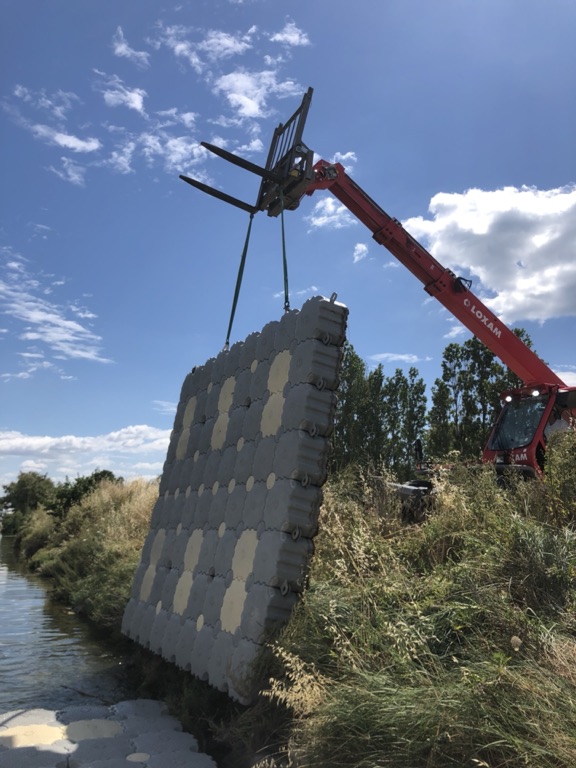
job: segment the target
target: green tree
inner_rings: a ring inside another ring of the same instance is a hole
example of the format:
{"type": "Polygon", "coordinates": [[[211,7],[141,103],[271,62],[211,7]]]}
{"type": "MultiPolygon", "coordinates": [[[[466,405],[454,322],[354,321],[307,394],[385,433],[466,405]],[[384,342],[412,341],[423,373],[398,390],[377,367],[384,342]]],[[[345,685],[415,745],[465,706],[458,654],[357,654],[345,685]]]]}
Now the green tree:
{"type": "Polygon", "coordinates": [[[54,483],[45,475],[34,472],[20,472],[16,481],[3,486],[4,496],[0,498],[0,506],[4,509],[11,509],[25,515],[41,506],[50,506],[54,498],[55,490],[54,483]]]}
{"type": "Polygon", "coordinates": [[[364,443],[363,428],[366,398],[366,366],[348,341],[344,345],[334,429],[332,436],[330,466],[331,470],[340,470],[351,462],[361,460],[364,453],[364,443]]]}
{"type": "Polygon", "coordinates": [[[442,364],[442,380],[449,393],[449,406],[450,420],[452,427],[452,434],[453,448],[462,451],[462,429],[461,425],[463,414],[463,402],[466,385],[464,350],[459,343],[451,343],[444,349],[442,364]]]}
{"type": "Polygon", "coordinates": [[[365,462],[374,464],[378,462],[385,449],[387,436],[385,426],[386,412],[384,390],[386,380],[382,365],[380,364],[369,373],[366,379],[360,416],[360,424],[363,435],[363,455],[365,462]]]}
{"type": "Polygon", "coordinates": [[[464,379],[465,389],[463,396],[463,408],[461,437],[462,453],[467,456],[479,456],[484,448],[496,417],[500,409],[500,383],[505,373],[505,368],[491,351],[474,336],[463,344],[463,355],[466,367],[464,379]]]}
{"type": "Polygon", "coordinates": [[[427,406],[426,393],[426,387],[423,379],[419,376],[419,372],[415,367],[411,367],[408,372],[407,385],[407,394],[404,412],[404,420],[402,434],[407,453],[407,469],[411,471],[414,461],[414,448],[417,439],[422,439],[426,422],[426,410],[427,406]]]}
{"type": "Polygon", "coordinates": [[[396,369],[393,376],[386,378],[383,388],[383,413],[386,438],[383,452],[379,458],[402,480],[407,479],[413,472],[415,464],[415,440],[422,437],[426,421],[426,406],[425,385],[416,368],[410,367],[407,377],[401,369],[396,369]]]}
{"type": "MultiPolygon", "coordinates": [[[[494,354],[476,338],[472,337],[462,344],[452,343],[445,348],[442,363],[442,377],[436,381],[432,391],[432,405],[428,417],[430,429],[427,438],[427,453],[432,456],[446,455],[450,450],[458,450],[463,458],[478,459],[483,449],[500,409],[500,395],[502,391],[520,386],[522,383],[514,373],[500,362],[494,354]]],[[[513,330],[530,348],[532,343],[527,333],[522,328],[513,330]]]]}
{"type": "Polygon", "coordinates": [[[429,429],[425,438],[425,452],[426,456],[433,459],[447,456],[454,446],[454,429],[451,417],[451,393],[447,384],[441,379],[436,379],[431,392],[432,405],[428,413],[428,419],[429,429]]]}
{"type": "Polygon", "coordinates": [[[414,464],[414,445],[416,438],[422,434],[426,417],[425,385],[416,368],[411,368],[407,378],[401,369],[397,369],[392,377],[386,377],[381,364],[368,373],[364,363],[348,342],[345,347],[332,444],[330,467],[332,471],[341,469],[351,463],[357,463],[367,466],[376,466],[383,463],[400,476],[407,476],[414,464]]]}
{"type": "Polygon", "coordinates": [[[386,379],[383,390],[384,404],[384,413],[386,436],[386,441],[381,458],[387,468],[391,469],[394,473],[400,475],[406,464],[406,447],[403,435],[403,429],[405,418],[405,411],[408,398],[408,382],[402,370],[396,369],[394,375],[386,379]]]}
{"type": "Polygon", "coordinates": [[[53,502],[55,495],[55,487],[53,483],[47,476],[34,472],[20,472],[16,481],[3,485],[4,494],[0,499],[0,508],[6,512],[2,515],[2,531],[8,535],[16,534],[29,515],[40,507],[49,507],[53,502]],[[9,510],[13,514],[6,514],[9,510]]]}
{"type": "Polygon", "coordinates": [[[65,516],[71,507],[80,503],[83,498],[97,488],[103,481],[118,482],[123,482],[123,478],[117,478],[110,470],[95,470],[90,476],[78,476],[72,483],[68,479],[63,483],[58,484],[55,490],[55,496],[52,508],[54,514],[60,517],[65,516]]]}
{"type": "MultiPolygon", "coordinates": [[[[521,387],[523,384],[522,380],[507,367],[499,363],[500,369],[495,383],[495,387],[498,391],[500,393],[507,390],[521,387]]],[[[514,334],[520,338],[530,349],[533,349],[533,343],[529,335],[525,329],[521,328],[515,328],[513,330],[514,334]]]]}

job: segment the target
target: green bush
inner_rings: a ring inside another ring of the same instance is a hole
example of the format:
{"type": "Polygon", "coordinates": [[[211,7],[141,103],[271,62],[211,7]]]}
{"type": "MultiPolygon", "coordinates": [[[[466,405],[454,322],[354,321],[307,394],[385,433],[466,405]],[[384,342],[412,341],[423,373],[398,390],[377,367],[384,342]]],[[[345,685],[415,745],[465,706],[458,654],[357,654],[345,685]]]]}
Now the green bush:
{"type": "Polygon", "coordinates": [[[510,521],[511,534],[508,547],[501,552],[501,573],[507,581],[510,595],[516,604],[535,612],[555,614],[567,609],[574,600],[576,581],[576,532],[566,528],[559,528],[545,524],[537,523],[533,520],[517,518],[510,521]]]}
{"type": "Polygon", "coordinates": [[[54,530],[54,521],[52,515],[47,512],[43,507],[39,507],[28,514],[21,523],[16,537],[17,545],[20,549],[23,555],[28,559],[32,558],[38,551],[47,545],[54,530]]]}
{"type": "Polygon", "coordinates": [[[69,509],[54,528],[46,546],[35,552],[31,562],[42,575],[51,577],[53,594],[56,598],[67,602],[76,610],[102,626],[119,627],[124,608],[128,600],[133,574],[138,564],[145,537],[148,531],[151,513],[158,494],[157,484],[140,481],[123,484],[106,480],[69,509]]]}
{"type": "Polygon", "coordinates": [[[7,513],[5,511],[0,519],[0,533],[5,536],[15,536],[23,525],[26,515],[22,512],[14,511],[7,513]]]}
{"type": "Polygon", "coordinates": [[[549,493],[549,507],[550,515],[558,524],[576,525],[576,432],[568,432],[558,433],[552,436],[546,458],[546,483],[549,493]]]}

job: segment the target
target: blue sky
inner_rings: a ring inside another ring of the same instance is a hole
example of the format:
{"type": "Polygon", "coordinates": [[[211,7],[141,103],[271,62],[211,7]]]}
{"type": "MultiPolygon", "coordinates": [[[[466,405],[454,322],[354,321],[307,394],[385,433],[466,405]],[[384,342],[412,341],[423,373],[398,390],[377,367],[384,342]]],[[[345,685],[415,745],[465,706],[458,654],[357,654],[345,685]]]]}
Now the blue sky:
{"type": "MultiPolygon", "coordinates": [[[[473,289],[509,324],[527,328],[538,352],[567,382],[576,384],[576,46],[576,5],[570,0],[385,0],[291,0],[184,0],[177,2],[94,0],[38,3],[4,0],[1,11],[1,53],[0,392],[0,485],[15,479],[19,470],[45,472],[55,481],[105,468],[127,477],[160,474],[180,388],[187,371],[222,350],[248,215],[183,184],[178,174],[191,175],[250,202],[256,199],[258,179],[203,151],[199,141],[217,143],[263,166],[272,130],[294,112],[309,85],[315,90],[304,139],[320,158],[341,161],[358,184],[457,274],[474,279],[473,289]]],[[[285,218],[292,308],[314,294],[336,294],[350,308],[349,339],[369,367],[382,361],[386,374],[415,365],[430,388],[439,373],[443,349],[451,341],[464,341],[468,335],[327,192],[318,192],[285,218]]],[[[283,284],[280,221],[257,215],[232,337],[236,341],[282,315],[283,284]]]]}

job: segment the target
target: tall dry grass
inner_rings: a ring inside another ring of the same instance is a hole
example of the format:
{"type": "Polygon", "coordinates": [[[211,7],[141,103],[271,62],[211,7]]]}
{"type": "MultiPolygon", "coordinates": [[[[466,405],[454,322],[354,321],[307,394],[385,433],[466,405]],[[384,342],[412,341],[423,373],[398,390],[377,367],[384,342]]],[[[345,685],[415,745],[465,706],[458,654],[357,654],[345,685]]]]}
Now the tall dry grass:
{"type": "Polygon", "coordinates": [[[138,480],[124,484],[105,481],[69,510],[65,517],[39,530],[49,516],[45,513],[33,516],[21,533],[21,548],[29,553],[31,542],[39,540],[42,531],[47,532],[42,547],[35,546],[29,564],[41,574],[52,578],[53,594],[101,626],[117,628],[128,599],[133,575],[138,563],[145,537],[148,531],[151,513],[158,494],[157,483],[138,480]]]}
{"type": "Polygon", "coordinates": [[[398,768],[484,766],[491,768],[573,768],[576,764],[576,677],[571,663],[576,659],[576,542],[569,489],[573,474],[564,454],[562,468],[549,484],[512,482],[502,489],[490,468],[469,470],[461,466],[439,482],[434,512],[422,526],[401,527],[397,500],[382,490],[382,484],[357,475],[354,482],[329,482],[326,490],[310,584],[291,621],[273,645],[274,657],[266,699],[289,713],[290,725],[276,764],[313,768],[364,768],[382,766],[398,768]]]}

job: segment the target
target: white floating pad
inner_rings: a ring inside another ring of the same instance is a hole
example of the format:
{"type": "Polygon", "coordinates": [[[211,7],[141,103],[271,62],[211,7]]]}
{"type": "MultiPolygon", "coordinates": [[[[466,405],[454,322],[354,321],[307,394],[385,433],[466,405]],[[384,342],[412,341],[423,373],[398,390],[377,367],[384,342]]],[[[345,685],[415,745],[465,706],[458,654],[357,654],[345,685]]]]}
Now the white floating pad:
{"type": "Polygon", "coordinates": [[[348,309],[333,298],[313,297],[298,311],[294,310],[194,370],[185,378],[149,531],[121,627],[125,635],[244,703],[251,701],[256,683],[250,668],[270,631],[287,622],[300,592],[304,589],[326,472],[330,434],[332,430],[348,309]]]}

